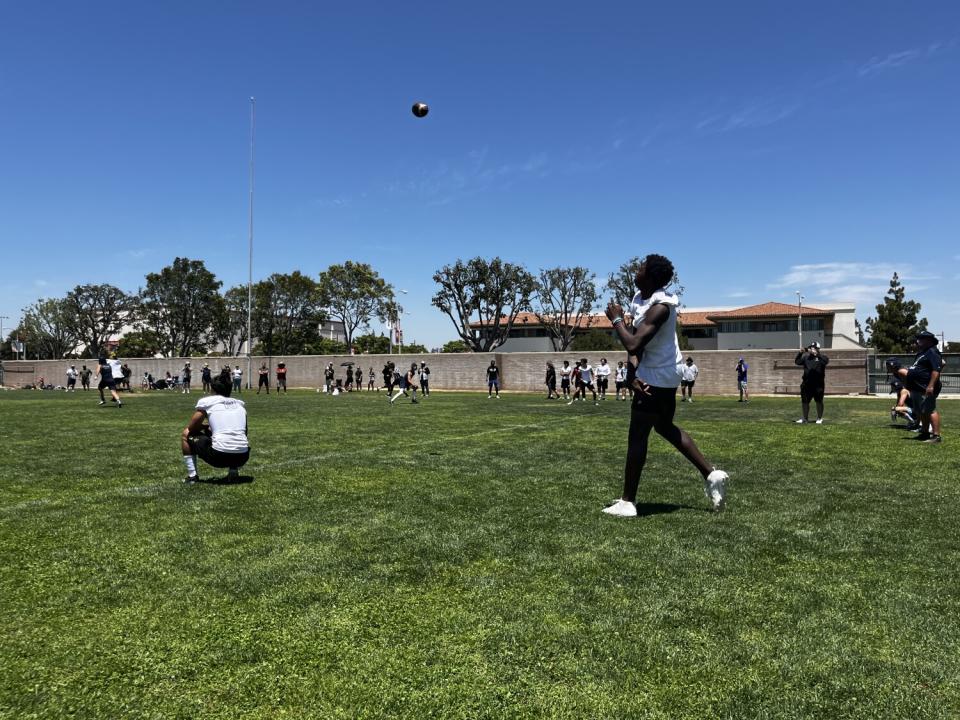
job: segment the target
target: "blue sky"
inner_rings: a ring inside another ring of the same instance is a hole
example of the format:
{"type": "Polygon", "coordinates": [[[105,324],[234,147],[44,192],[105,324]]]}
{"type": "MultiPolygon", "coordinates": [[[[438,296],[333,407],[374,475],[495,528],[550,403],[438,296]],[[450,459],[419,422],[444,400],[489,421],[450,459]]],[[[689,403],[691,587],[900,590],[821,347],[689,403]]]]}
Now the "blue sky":
{"type": "Polygon", "coordinates": [[[742,305],[775,300],[855,301],[862,321],[882,299],[895,270],[935,331],[960,341],[960,192],[960,2],[581,3],[577,2],[131,3],[5,3],[0,10],[0,240],[5,271],[0,312],[15,321],[24,306],[87,282],[109,282],[131,291],[178,255],[202,260],[228,286],[247,282],[249,96],[258,98],[254,278],[297,269],[312,274],[348,259],[369,262],[398,289],[406,289],[405,337],[434,347],[456,336],[451,322],[431,305],[433,271],[461,257],[497,255],[532,269],[583,263],[602,277],[630,256],[659,251],[675,260],[689,306],[742,305]],[[430,103],[431,115],[419,121],[409,111],[415,99],[430,103]]]}

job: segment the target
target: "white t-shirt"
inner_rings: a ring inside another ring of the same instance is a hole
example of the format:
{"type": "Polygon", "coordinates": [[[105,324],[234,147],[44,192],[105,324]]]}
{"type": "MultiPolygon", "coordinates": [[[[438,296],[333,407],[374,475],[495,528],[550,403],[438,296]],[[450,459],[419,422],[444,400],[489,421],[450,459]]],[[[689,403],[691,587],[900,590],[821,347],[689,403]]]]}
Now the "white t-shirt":
{"type": "Polygon", "coordinates": [[[666,388],[675,388],[679,386],[682,375],[683,357],[678,344],[676,332],[677,311],[679,303],[679,297],[668,293],[662,288],[653,293],[649,298],[643,299],[639,291],[634,297],[630,307],[634,327],[640,327],[647,312],[653,305],[660,304],[666,305],[669,310],[669,317],[644,348],[636,373],[638,378],[652,386],[666,388]]]}
{"type": "Polygon", "coordinates": [[[242,370],[238,368],[235,368],[232,372],[232,378],[235,379],[241,379],[242,377],[242,370]]]}
{"type": "Polygon", "coordinates": [[[71,367],[67,369],[66,373],[67,377],[71,379],[75,379],[78,377],[78,373],[76,369],[71,367]]]}
{"type": "Polygon", "coordinates": [[[573,368],[569,366],[565,366],[560,368],[559,372],[561,375],[562,379],[569,380],[573,372],[573,368]]]}
{"type": "Polygon", "coordinates": [[[122,380],[123,376],[122,365],[120,361],[115,359],[108,359],[107,362],[111,370],[113,380],[122,380]]]}
{"type": "Polygon", "coordinates": [[[698,375],[698,367],[694,364],[688,365],[684,364],[682,368],[682,380],[690,382],[695,381],[698,375]]]}
{"type": "Polygon", "coordinates": [[[627,371],[625,367],[618,367],[616,371],[616,382],[622,383],[626,381],[626,377],[627,371]]]}
{"type": "Polygon", "coordinates": [[[591,365],[587,364],[586,366],[580,366],[580,377],[582,382],[587,384],[591,384],[593,377],[593,369],[591,365]]]}
{"type": "Polygon", "coordinates": [[[596,369],[596,373],[598,377],[605,377],[609,376],[611,372],[611,367],[607,364],[600,364],[596,369]]]}
{"type": "Polygon", "coordinates": [[[244,402],[240,400],[217,395],[211,395],[199,399],[196,405],[196,409],[206,412],[212,435],[212,447],[216,450],[226,453],[243,453],[249,449],[249,443],[246,434],[247,416],[244,402]]]}

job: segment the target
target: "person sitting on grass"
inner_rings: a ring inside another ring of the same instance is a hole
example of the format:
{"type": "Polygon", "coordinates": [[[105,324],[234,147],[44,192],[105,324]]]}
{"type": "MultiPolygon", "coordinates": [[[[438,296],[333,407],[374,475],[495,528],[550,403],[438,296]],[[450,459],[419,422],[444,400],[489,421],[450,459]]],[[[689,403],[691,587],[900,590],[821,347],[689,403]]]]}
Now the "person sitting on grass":
{"type": "Polygon", "coordinates": [[[228,478],[237,478],[239,468],[248,462],[250,450],[247,434],[247,415],[244,402],[230,397],[232,388],[229,377],[220,375],[211,382],[212,394],[198,399],[194,413],[181,435],[181,450],[188,473],[184,483],[200,482],[197,467],[197,457],[213,467],[228,470],[228,478]]]}

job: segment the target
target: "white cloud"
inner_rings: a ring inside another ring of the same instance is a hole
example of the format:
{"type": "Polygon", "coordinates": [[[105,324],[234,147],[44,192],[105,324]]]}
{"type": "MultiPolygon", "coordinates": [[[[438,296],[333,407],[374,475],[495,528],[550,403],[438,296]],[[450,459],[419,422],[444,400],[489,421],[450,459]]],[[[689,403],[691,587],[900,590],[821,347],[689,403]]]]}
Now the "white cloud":
{"type": "Polygon", "coordinates": [[[764,127],[785,120],[797,112],[802,104],[796,100],[788,100],[781,97],[752,101],[733,111],[715,114],[708,117],[696,124],[695,129],[707,133],[722,133],[738,130],[764,127]]]}
{"type": "Polygon", "coordinates": [[[815,305],[817,301],[824,302],[852,302],[858,305],[872,306],[881,301],[889,289],[891,280],[895,271],[908,294],[929,290],[929,286],[915,283],[919,281],[940,279],[932,275],[924,275],[910,266],[896,265],[885,263],[847,263],[835,262],[793,266],[783,275],[774,282],[767,285],[768,289],[795,291],[799,290],[805,295],[807,304],[815,305]]]}
{"type": "Polygon", "coordinates": [[[918,48],[907,50],[889,54],[886,57],[874,56],[858,69],[858,75],[862,77],[905,65],[918,59],[924,55],[923,51],[918,48]]]}
{"type": "Polygon", "coordinates": [[[733,291],[725,294],[726,297],[733,298],[742,298],[751,297],[752,293],[745,291],[733,291]]]}

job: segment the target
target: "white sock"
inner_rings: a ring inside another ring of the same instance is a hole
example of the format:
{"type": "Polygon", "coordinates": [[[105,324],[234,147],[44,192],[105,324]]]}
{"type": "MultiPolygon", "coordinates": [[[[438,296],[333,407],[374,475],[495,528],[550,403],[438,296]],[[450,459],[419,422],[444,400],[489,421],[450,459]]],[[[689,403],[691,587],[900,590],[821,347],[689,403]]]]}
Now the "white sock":
{"type": "Polygon", "coordinates": [[[183,457],[189,476],[194,476],[197,474],[196,467],[196,462],[194,456],[190,455],[185,455],[183,457]]]}

